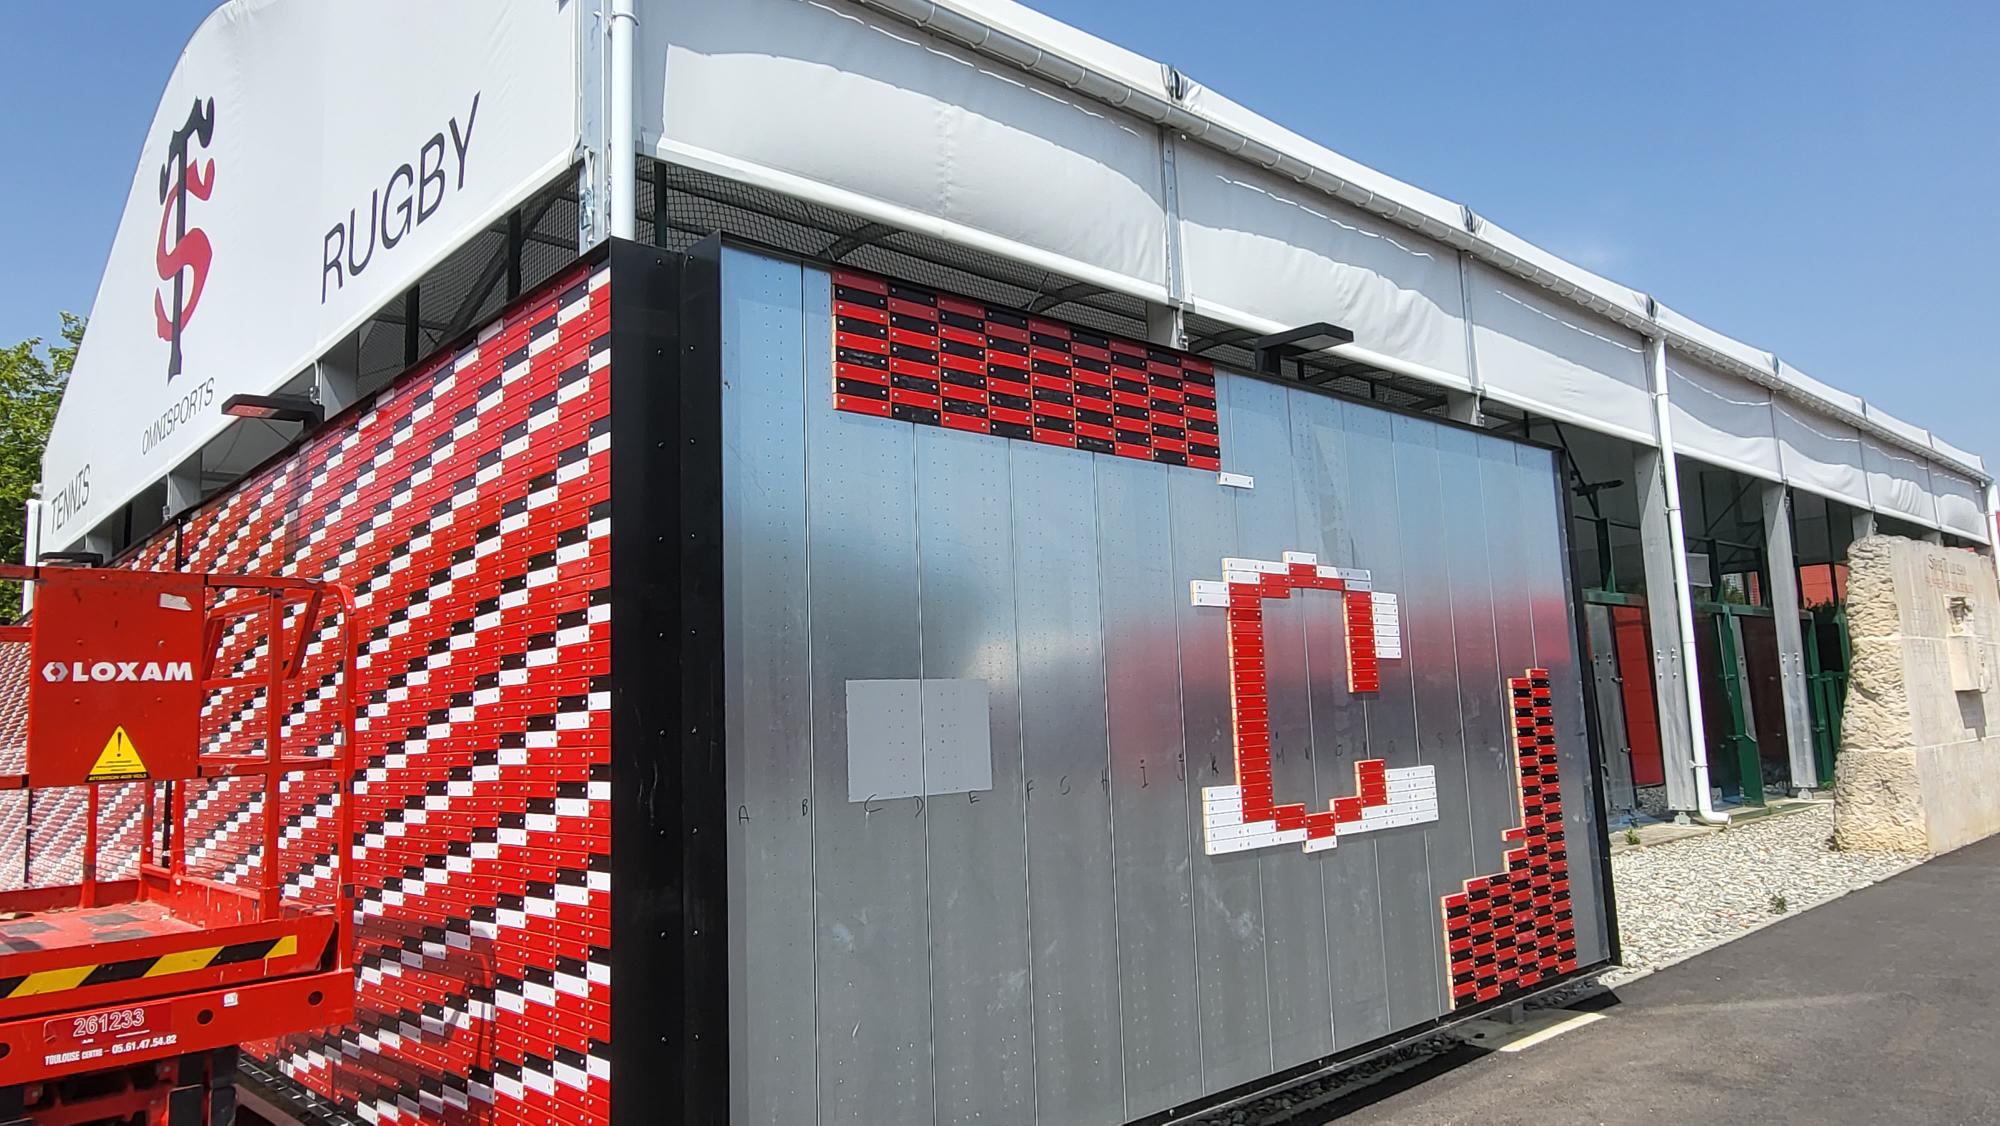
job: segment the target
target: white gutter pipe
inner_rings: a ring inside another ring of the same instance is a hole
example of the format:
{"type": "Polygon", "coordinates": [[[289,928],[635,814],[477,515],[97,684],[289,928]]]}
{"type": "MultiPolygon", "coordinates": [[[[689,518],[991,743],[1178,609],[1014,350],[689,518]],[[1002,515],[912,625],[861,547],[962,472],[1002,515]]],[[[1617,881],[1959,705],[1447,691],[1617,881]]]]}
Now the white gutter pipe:
{"type": "Polygon", "coordinates": [[[1665,339],[1656,336],[1648,340],[1650,381],[1665,489],[1672,574],[1682,656],[1682,682],[1688,716],[1696,794],[1695,818],[1706,825],[1729,825],[1729,815],[1714,809],[1710,786],[1710,772],[1698,672],[1698,646],[1695,632],[1677,464],[1672,438],[1665,339]]]}
{"type": "Polygon", "coordinates": [[[611,237],[628,240],[636,239],[637,151],[635,90],[636,24],[635,0],[612,0],[609,26],[610,46],[608,58],[609,82],[608,152],[611,237]]]}
{"type": "MultiPolygon", "coordinates": [[[[36,566],[39,560],[41,545],[41,522],[40,518],[41,502],[37,499],[28,499],[24,507],[24,532],[22,565],[31,567],[36,566]]],[[[20,612],[24,616],[32,610],[34,599],[34,583],[23,582],[21,588],[20,612]]]]}

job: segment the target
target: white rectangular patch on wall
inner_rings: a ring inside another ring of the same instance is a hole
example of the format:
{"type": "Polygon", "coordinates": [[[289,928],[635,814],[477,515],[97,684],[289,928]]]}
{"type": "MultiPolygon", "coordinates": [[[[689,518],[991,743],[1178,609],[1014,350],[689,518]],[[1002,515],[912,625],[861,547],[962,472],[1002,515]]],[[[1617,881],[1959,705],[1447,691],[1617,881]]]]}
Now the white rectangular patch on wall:
{"type": "Polygon", "coordinates": [[[846,684],[848,785],[851,803],[982,791],[992,789],[990,690],[985,681],[969,679],[847,680],[846,684]]]}

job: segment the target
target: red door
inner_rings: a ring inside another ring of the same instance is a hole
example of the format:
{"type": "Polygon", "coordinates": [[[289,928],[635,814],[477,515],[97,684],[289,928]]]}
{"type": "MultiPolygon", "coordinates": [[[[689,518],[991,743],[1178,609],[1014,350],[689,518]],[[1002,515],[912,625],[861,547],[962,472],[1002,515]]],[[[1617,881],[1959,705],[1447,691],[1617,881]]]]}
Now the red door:
{"type": "Polygon", "coordinates": [[[1664,779],[1647,620],[1645,608],[1619,605],[1611,607],[1615,646],[1620,674],[1633,781],[1636,786],[1663,785],[1664,779]]]}

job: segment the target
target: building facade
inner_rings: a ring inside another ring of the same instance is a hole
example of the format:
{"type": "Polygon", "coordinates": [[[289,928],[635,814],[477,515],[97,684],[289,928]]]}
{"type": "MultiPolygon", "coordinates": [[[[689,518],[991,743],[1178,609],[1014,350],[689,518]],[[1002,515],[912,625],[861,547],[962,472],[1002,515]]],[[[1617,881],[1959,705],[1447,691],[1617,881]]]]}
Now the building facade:
{"type": "MultiPolygon", "coordinates": [[[[1189,76],[1003,0],[584,0],[325,5],[237,2],[219,8],[186,48],[153,122],[29,518],[31,550],[146,556],[311,447],[317,420],[378,407],[496,332],[542,333],[521,302],[549,297],[552,346],[594,307],[585,260],[611,239],[685,256],[722,239],[738,268],[720,284],[785,289],[729,308],[811,334],[810,301],[915,302],[941,341],[946,312],[980,322],[982,360],[1013,332],[1059,340],[1070,454],[1111,460],[1138,450],[1229,491],[1235,528],[1293,473],[1289,408],[1242,409],[1233,434],[1204,373],[1254,399],[1277,384],[1354,403],[1331,432],[1368,433],[1375,405],[1476,440],[1550,451],[1559,500],[1532,543],[1567,546],[1567,581],[1579,594],[1579,695],[1600,746],[1566,781],[1610,813],[1719,817],[1716,803],[1829,785],[1843,692],[1845,550],[1857,537],[1890,530],[1984,553],[1992,537],[1991,478],[1979,458],[1628,288],[1563,261],[1461,205],[1361,166],[1242,108],[1189,76]],[[1091,364],[1163,349],[1177,409],[1139,432],[1084,417],[1091,364]]],[[[830,339],[829,376],[857,413],[890,417],[1039,442],[1052,417],[982,385],[973,415],[936,374],[883,389],[830,339]]],[[[1469,540],[1427,587],[1453,609],[1431,651],[1501,636],[1501,562],[1469,540]]],[[[1088,1119],[1135,1120],[1368,1040],[1279,1050],[1267,1023],[1263,1062],[1151,1083],[1088,1119]]],[[[1281,544],[1248,534],[1217,541],[1212,572],[1175,581],[1228,583],[1225,560],[1352,568],[1329,543],[1281,544]]],[[[1454,441],[1411,435],[1435,452],[1405,463],[1382,447],[1381,489],[1419,488],[1454,441]]],[[[1404,993],[1382,1034],[1442,1015],[1451,1000],[1439,982],[1430,1013],[1404,993]]],[[[726,326],[719,334],[723,377],[756,361],[726,326]]],[[[1444,536],[1480,516],[1494,545],[1521,531],[1482,512],[1444,521],[1444,536]]],[[[1242,791],[1189,816],[1247,818],[1253,799],[1242,791]]],[[[564,964],[589,978],[589,950],[564,964]]],[[[1106,521],[1101,500],[1074,523],[1106,521]]],[[[565,785],[591,786],[590,760],[565,785]]],[[[593,1066],[587,1042],[565,1066],[593,1066]]]]}

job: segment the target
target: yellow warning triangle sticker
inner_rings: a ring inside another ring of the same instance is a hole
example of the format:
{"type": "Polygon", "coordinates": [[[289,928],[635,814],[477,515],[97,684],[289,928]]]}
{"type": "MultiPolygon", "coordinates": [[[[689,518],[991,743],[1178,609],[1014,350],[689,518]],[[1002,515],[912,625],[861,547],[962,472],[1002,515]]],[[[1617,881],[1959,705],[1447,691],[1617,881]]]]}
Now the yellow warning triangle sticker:
{"type": "Polygon", "coordinates": [[[88,777],[88,781],[97,782],[145,779],[148,775],[147,768],[126,730],[120,725],[115,730],[100,754],[88,777]]]}

